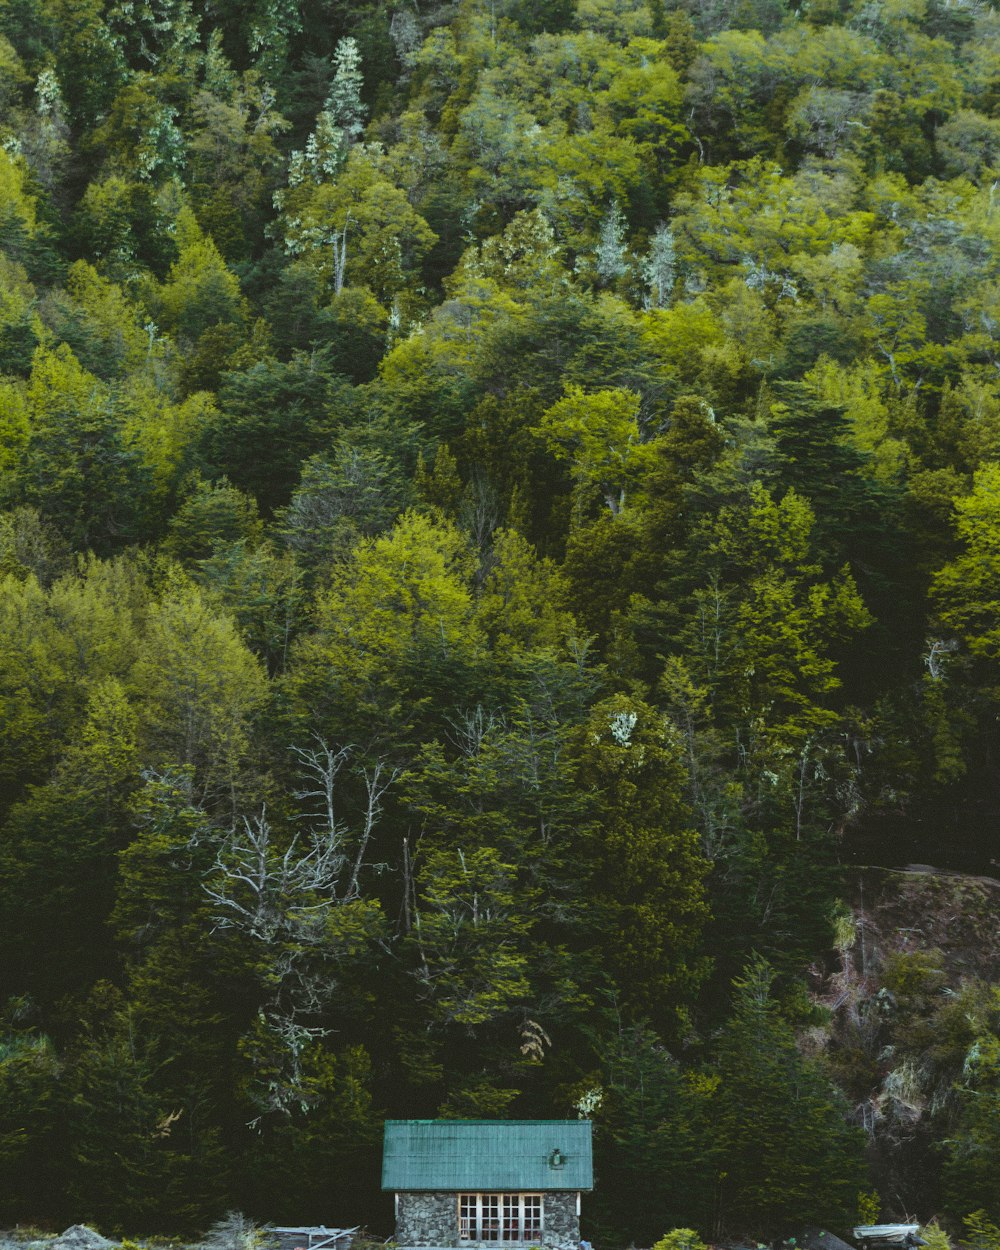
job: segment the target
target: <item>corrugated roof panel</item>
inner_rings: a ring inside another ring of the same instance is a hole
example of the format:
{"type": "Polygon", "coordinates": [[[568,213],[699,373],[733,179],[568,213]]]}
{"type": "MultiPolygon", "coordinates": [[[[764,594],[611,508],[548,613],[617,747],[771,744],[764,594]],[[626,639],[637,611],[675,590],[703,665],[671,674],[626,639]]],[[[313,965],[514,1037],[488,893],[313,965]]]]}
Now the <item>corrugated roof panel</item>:
{"type": "Polygon", "coordinates": [[[589,1120],[525,1121],[408,1120],[385,1122],[382,1185],[384,1190],[507,1191],[587,1190],[593,1187],[591,1124],[589,1120]]]}

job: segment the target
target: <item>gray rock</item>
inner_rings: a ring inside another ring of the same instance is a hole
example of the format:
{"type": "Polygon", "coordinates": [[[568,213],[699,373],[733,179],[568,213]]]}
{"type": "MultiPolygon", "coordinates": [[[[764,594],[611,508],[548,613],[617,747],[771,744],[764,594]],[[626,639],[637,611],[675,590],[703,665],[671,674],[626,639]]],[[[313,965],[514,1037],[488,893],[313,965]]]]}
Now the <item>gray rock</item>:
{"type": "Polygon", "coordinates": [[[117,1244],[104,1237],[95,1230],[87,1226],[78,1224],[70,1227],[49,1244],[50,1250],[109,1250],[117,1244]]]}

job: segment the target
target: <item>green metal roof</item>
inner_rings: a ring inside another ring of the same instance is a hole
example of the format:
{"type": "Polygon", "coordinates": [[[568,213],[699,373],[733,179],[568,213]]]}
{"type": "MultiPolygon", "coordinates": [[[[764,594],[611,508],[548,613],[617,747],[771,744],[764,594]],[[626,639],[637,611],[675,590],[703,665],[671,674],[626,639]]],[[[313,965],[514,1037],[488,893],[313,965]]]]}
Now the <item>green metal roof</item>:
{"type": "Polygon", "coordinates": [[[382,1184],[383,1190],[503,1191],[590,1190],[593,1186],[591,1122],[587,1120],[490,1121],[478,1120],[389,1120],[385,1124],[382,1184]]]}

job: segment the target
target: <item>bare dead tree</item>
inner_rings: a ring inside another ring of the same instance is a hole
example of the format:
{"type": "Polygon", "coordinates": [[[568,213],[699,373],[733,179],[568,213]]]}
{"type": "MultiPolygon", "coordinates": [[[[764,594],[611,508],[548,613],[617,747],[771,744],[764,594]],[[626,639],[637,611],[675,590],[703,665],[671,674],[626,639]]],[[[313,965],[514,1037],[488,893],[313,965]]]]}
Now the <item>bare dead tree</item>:
{"type": "Polygon", "coordinates": [[[957,639],[927,639],[927,649],[923,657],[924,663],[932,679],[937,682],[944,676],[948,657],[958,651],[959,644],[957,639]]]}
{"type": "Polygon", "coordinates": [[[336,916],[341,909],[356,908],[348,926],[362,925],[377,941],[379,910],[362,900],[362,877],[370,845],[382,813],[384,796],[399,774],[382,759],[355,771],[365,795],[358,825],[339,820],[337,813],[337,782],[352,755],[352,747],[332,747],[318,736],[312,746],[293,749],[304,774],[304,786],[293,793],[309,807],[302,816],[312,827],[289,838],[276,836],[265,810],[238,823],[217,847],[214,863],[203,886],[210,902],[216,931],[233,931],[260,945],[265,954],[262,996],[258,1011],[260,1046],[281,1057],[277,1077],[270,1057],[263,1066],[271,1073],[257,1092],[257,1104],[267,1111],[286,1111],[303,1100],[303,1052],[327,1030],[315,1021],[318,1013],[325,1009],[338,991],[338,968],[347,956],[337,937],[336,916]]]}
{"type": "Polygon", "coordinates": [[[297,800],[318,800],[318,810],[305,811],[297,819],[316,821],[333,841],[339,841],[346,831],[338,824],[335,807],[336,784],[338,775],[351,756],[353,749],[349,744],[333,750],[320,735],[314,735],[316,747],[303,748],[292,746],[291,750],[298,760],[306,779],[306,787],[292,792],[297,800]]]}
{"type": "Polygon", "coordinates": [[[345,277],[347,260],[347,236],[350,223],[350,214],[347,213],[342,231],[332,231],[331,241],[334,263],[334,288],[335,294],[339,295],[343,289],[345,277]]]}
{"type": "Polygon", "coordinates": [[[382,800],[385,794],[398,777],[399,769],[387,769],[384,759],[379,759],[369,768],[365,768],[362,772],[366,793],[366,804],[362,819],[362,827],[358,837],[358,843],[354,862],[346,891],[342,897],[342,901],[350,901],[360,896],[359,881],[365,855],[368,845],[382,812],[382,800]]]}
{"type": "Polygon", "coordinates": [[[260,815],[243,821],[243,831],[231,835],[217,851],[213,878],[204,886],[210,900],[217,906],[216,929],[236,928],[267,943],[274,942],[284,930],[293,930],[299,940],[307,940],[315,915],[337,901],[336,888],[343,861],[333,840],[311,838],[305,847],[296,836],[282,854],[274,848],[270,823],[263,809],[260,815]]]}
{"type": "Polygon", "coordinates": [[[495,731],[506,728],[503,717],[477,704],[475,708],[461,712],[454,718],[448,718],[451,731],[447,735],[449,739],[464,756],[471,759],[479,754],[487,738],[495,731]]]}

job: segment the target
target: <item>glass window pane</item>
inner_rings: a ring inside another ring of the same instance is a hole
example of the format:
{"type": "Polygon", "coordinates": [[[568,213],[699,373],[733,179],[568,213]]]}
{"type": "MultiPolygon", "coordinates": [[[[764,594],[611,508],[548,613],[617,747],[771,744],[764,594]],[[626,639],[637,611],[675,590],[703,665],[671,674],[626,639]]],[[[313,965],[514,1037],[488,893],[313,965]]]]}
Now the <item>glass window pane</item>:
{"type": "Polygon", "coordinates": [[[524,1195],[523,1239],[530,1241],[539,1240],[542,1234],[542,1199],[540,1195],[524,1195]]]}
{"type": "Polygon", "coordinates": [[[458,1194],[459,1240],[466,1242],[498,1242],[512,1244],[540,1242],[543,1231],[543,1196],[535,1194],[458,1194]]]}
{"type": "Polygon", "coordinates": [[[486,1194],[481,1196],[481,1217],[480,1236],[483,1241],[494,1241],[500,1239],[501,1225],[500,1216],[499,1195],[493,1194],[486,1194]]]}
{"type": "Polygon", "coordinates": [[[516,1241],[520,1239],[519,1199],[518,1195],[503,1194],[502,1198],[503,1212],[503,1241],[516,1241]]]}
{"type": "Polygon", "coordinates": [[[463,1194],[459,1196],[459,1234],[461,1240],[477,1240],[477,1195],[463,1194]]]}

